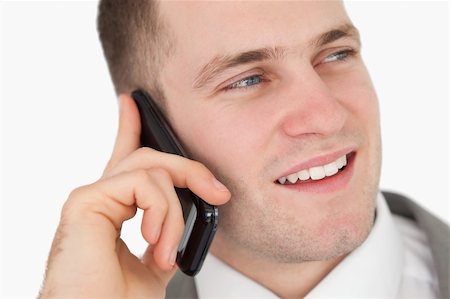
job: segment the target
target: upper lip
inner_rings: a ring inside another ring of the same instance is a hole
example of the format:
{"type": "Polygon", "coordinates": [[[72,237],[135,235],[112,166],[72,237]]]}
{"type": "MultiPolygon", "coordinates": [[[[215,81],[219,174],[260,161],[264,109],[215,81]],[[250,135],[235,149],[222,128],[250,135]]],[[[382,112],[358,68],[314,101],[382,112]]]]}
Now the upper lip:
{"type": "Polygon", "coordinates": [[[347,155],[352,152],[355,151],[355,147],[347,147],[340,150],[335,151],[331,153],[319,155],[299,163],[285,171],[275,179],[278,179],[300,171],[306,169],[317,166],[322,166],[330,163],[336,160],[343,155],[347,155]]]}

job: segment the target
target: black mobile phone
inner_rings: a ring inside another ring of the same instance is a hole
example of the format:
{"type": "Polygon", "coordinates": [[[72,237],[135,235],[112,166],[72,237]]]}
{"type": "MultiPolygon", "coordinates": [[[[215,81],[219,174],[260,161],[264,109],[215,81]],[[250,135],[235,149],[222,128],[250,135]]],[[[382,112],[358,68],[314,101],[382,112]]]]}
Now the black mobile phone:
{"type": "MultiPolygon", "coordinates": [[[[179,268],[186,274],[192,276],[196,275],[200,270],[216,231],[218,222],[218,208],[205,202],[191,191],[188,189],[175,188],[178,197],[182,207],[185,227],[181,241],[178,248],[177,257],[176,261],[179,268]]],[[[141,90],[137,90],[132,93],[132,97],[135,101],[140,112],[141,124],[141,135],[140,139],[142,147],[150,147],[159,151],[187,157],[174,132],[150,96],[141,90]]]]}

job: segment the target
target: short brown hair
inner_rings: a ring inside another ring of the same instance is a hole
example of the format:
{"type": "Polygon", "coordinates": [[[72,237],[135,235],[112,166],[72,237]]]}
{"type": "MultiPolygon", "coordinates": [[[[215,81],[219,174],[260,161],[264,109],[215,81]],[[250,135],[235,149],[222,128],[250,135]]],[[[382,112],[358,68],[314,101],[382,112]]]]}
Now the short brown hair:
{"type": "Polygon", "coordinates": [[[129,93],[136,89],[142,89],[151,94],[154,99],[162,105],[164,104],[164,94],[159,81],[159,72],[164,60],[169,54],[173,48],[172,40],[159,12],[159,3],[154,0],[100,0],[98,11],[97,27],[100,39],[116,93],[129,93]]]}

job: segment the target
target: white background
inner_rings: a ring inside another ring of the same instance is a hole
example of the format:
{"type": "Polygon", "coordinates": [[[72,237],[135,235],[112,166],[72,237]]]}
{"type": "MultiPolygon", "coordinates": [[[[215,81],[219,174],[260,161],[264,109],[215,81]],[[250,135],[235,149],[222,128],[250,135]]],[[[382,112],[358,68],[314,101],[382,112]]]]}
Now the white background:
{"type": "MultiPolygon", "coordinates": [[[[96,2],[2,3],[0,48],[1,96],[1,185],[0,201],[1,233],[0,296],[29,298],[37,296],[43,276],[47,256],[58,221],[61,206],[73,188],[92,182],[99,177],[112,149],[117,125],[117,107],[113,90],[97,37],[95,21],[96,2]]],[[[347,4],[350,15],[362,34],[364,56],[380,98],[383,130],[384,159],[381,184],[382,188],[399,191],[410,196],[449,223],[448,165],[448,2],[419,2],[371,2],[347,4]]],[[[125,234],[132,250],[140,253],[145,245],[139,240],[139,228],[134,224],[125,227],[125,234]]]]}

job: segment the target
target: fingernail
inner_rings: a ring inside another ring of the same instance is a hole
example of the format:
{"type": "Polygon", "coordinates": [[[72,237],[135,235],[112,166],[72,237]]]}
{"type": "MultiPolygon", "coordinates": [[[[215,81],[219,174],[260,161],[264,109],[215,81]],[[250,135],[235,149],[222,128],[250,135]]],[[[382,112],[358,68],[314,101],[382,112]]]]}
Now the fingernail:
{"type": "Polygon", "coordinates": [[[225,185],[224,185],[220,182],[214,177],[213,178],[213,183],[216,188],[221,191],[227,191],[227,192],[229,191],[225,185]]]}
{"type": "Polygon", "coordinates": [[[169,257],[169,264],[172,266],[176,265],[175,264],[176,259],[177,255],[177,248],[173,250],[169,257]]]}

